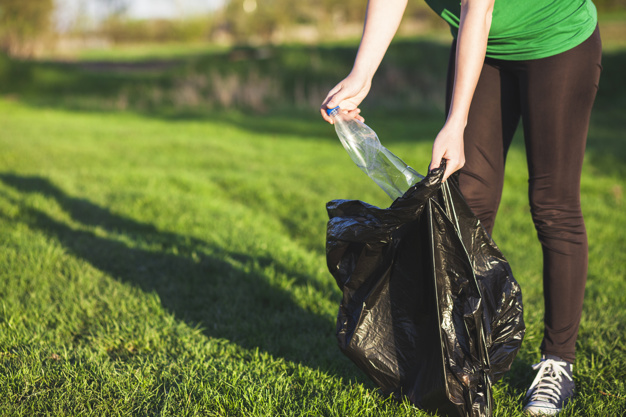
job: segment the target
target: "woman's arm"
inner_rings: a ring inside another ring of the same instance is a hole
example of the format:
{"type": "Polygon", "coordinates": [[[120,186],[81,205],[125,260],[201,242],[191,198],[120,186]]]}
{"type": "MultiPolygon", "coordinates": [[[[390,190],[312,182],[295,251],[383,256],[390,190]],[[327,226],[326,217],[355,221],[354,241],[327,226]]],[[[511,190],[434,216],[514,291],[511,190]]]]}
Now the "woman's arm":
{"type": "Polygon", "coordinates": [[[345,110],[352,111],[355,115],[359,113],[358,106],[368,93],[370,88],[373,76],[381,62],[386,51],[398,28],[408,0],[370,0],[368,2],[363,33],[353,68],[349,75],[329,92],[322,105],[320,111],[325,120],[332,124],[332,119],[326,114],[325,109],[340,106],[345,110]]]}
{"type": "Polygon", "coordinates": [[[452,173],[463,167],[465,162],[463,136],[468,117],[471,102],[484,62],[494,2],[496,0],[462,0],[459,32],[457,39],[456,62],[454,84],[450,108],[445,125],[436,138],[433,147],[431,169],[439,167],[441,159],[446,159],[446,171],[443,176],[445,181],[452,173]]]}

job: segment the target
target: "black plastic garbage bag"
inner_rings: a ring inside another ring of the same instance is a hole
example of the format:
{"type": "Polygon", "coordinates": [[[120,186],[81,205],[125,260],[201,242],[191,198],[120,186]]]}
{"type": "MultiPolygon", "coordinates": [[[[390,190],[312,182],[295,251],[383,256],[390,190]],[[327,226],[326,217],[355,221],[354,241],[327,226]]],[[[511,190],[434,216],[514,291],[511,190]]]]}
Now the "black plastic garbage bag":
{"type": "Polygon", "coordinates": [[[337,337],[341,350],[379,386],[384,394],[401,399],[406,398],[419,408],[448,416],[490,416],[492,412],[491,385],[509,369],[521,344],[525,329],[523,319],[521,291],[505,259],[464,200],[453,177],[442,184],[443,164],[396,200],[389,208],[383,209],[356,200],[335,200],[328,203],[327,254],[328,266],[343,294],[337,321],[337,337]]]}

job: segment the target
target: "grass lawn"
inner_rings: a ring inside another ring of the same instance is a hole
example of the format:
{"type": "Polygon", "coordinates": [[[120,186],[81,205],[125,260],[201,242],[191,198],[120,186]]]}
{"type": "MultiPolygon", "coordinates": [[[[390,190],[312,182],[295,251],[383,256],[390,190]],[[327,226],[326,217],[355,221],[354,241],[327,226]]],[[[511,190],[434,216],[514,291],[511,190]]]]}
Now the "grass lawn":
{"type": "MultiPolygon", "coordinates": [[[[0,416],[427,416],[413,407],[379,398],[373,384],[338,350],[333,333],[340,293],[326,268],[324,245],[326,219],[325,202],[337,198],[355,198],[381,206],[390,204],[386,195],[354,166],[331,130],[315,113],[277,112],[260,116],[234,112],[176,117],[148,111],[84,111],[47,99],[40,103],[13,93],[0,98],[0,416]]],[[[605,75],[592,126],[582,182],[583,207],[590,239],[589,277],[574,374],[579,394],[564,416],[622,416],[626,411],[626,234],[624,114],[624,81],[620,69],[608,64],[625,62],[624,50],[615,50],[605,60],[605,75]]],[[[502,204],[494,235],[523,289],[527,335],[510,373],[494,386],[497,416],[521,416],[521,400],[534,375],[529,366],[538,360],[542,329],[541,251],[531,222],[526,193],[527,172],[520,139],[511,149],[502,204]]],[[[429,161],[431,143],[442,117],[431,112],[392,116],[373,110],[367,122],[377,130],[384,144],[423,174],[429,161]]]]}

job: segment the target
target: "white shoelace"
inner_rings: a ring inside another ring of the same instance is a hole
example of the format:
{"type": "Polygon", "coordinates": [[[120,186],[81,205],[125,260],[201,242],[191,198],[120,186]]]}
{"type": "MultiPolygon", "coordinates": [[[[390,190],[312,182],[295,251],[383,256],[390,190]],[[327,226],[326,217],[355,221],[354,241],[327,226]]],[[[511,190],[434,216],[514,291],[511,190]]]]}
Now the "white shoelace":
{"type": "Polygon", "coordinates": [[[561,383],[563,375],[571,381],[573,380],[565,369],[568,363],[552,360],[554,359],[547,359],[531,366],[534,370],[538,371],[537,375],[526,394],[526,398],[530,397],[530,401],[541,401],[549,403],[559,403],[561,400],[561,383]]]}

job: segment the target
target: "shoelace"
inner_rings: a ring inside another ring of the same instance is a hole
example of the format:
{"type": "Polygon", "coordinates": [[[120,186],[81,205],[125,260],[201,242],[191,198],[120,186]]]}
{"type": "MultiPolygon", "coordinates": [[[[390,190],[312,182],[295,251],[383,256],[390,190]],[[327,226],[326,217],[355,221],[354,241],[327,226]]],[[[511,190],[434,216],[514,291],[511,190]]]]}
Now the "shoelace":
{"type": "Polygon", "coordinates": [[[561,362],[550,359],[546,359],[539,363],[531,367],[538,372],[526,395],[526,398],[530,397],[530,401],[544,401],[550,403],[559,403],[560,399],[562,375],[571,381],[573,380],[564,368],[568,364],[565,362],[561,362]]]}

